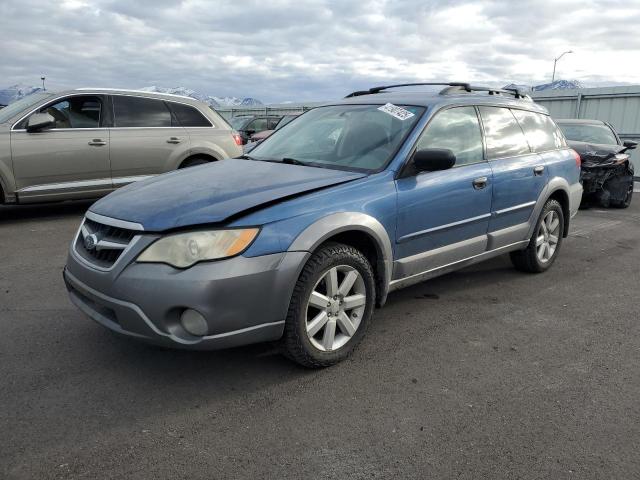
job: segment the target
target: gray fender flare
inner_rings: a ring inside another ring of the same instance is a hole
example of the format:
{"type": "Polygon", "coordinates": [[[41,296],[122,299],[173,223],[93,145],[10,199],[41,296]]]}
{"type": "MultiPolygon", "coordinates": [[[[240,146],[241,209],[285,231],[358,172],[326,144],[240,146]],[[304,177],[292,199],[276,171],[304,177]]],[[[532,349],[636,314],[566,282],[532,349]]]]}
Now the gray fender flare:
{"type": "Polygon", "coordinates": [[[383,225],[375,218],[367,214],[356,212],[341,212],[326,216],[316,221],[301,232],[288,249],[288,251],[301,251],[312,252],[321,244],[334,235],[348,231],[360,231],[369,235],[373,240],[376,246],[378,261],[376,266],[378,274],[378,296],[377,303],[380,307],[385,303],[391,279],[393,258],[393,251],[389,236],[383,225]]]}
{"type": "Polygon", "coordinates": [[[560,190],[564,192],[569,199],[569,215],[565,219],[566,231],[568,231],[568,225],[570,221],[571,213],[574,209],[572,202],[571,189],[567,180],[561,177],[553,177],[547,184],[541,193],[534,208],[531,218],[529,232],[526,238],[529,239],[533,236],[538,219],[544,206],[551,195],[560,190]]]}

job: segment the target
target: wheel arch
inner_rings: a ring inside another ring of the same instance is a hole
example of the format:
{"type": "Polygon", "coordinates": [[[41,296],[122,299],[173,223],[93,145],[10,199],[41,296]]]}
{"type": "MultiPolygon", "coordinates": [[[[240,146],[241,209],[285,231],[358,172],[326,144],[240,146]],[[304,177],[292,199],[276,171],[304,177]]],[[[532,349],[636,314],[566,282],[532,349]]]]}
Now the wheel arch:
{"type": "Polygon", "coordinates": [[[294,241],[288,249],[290,251],[304,251],[313,252],[324,243],[334,241],[346,244],[358,249],[368,258],[374,270],[376,277],[376,302],[379,307],[385,303],[391,278],[393,253],[390,238],[384,226],[376,219],[370,215],[354,212],[340,212],[322,218],[306,228],[294,241]]]}
{"type": "Polygon", "coordinates": [[[209,162],[219,161],[219,159],[213,155],[209,153],[193,153],[184,158],[178,165],[178,169],[183,168],[186,163],[192,160],[199,159],[203,159],[209,162]]]}

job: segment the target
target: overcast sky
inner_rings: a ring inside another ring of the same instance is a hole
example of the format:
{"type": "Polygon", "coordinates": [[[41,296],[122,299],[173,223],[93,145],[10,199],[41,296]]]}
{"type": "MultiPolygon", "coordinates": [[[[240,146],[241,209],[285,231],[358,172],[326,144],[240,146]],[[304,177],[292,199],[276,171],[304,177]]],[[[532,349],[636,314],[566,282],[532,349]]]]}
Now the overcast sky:
{"type": "Polygon", "coordinates": [[[38,85],[41,74],[46,75],[49,87],[101,86],[135,88],[151,85],[168,87],[183,86],[214,96],[253,96],[265,102],[322,100],[341,97],[349,91],[395,81],[469,81],[502,85],[510,82],[532,84],[550,81],[554,57],[569,48],[575,51],[558,62],[557,78],[577,79],[588,85],[603,83],[640,83],[640,0],[443,1],[439,0],[342,1],[303,0],[221,1],[133,0],[0,0],[0,87],[20,83],[38,85]]]}

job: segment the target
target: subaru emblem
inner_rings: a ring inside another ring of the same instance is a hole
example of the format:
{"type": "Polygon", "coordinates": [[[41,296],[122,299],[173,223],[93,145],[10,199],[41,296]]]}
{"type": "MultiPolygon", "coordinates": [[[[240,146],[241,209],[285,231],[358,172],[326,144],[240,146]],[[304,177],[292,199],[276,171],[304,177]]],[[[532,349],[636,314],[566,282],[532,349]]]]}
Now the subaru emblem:
{"type": "Polygon", "coordinates": [[[91,250],[95,249],[98,242],[97,236],[95,234],[91,234],[84,237],[84,245],[87,250],[91,250]]]}

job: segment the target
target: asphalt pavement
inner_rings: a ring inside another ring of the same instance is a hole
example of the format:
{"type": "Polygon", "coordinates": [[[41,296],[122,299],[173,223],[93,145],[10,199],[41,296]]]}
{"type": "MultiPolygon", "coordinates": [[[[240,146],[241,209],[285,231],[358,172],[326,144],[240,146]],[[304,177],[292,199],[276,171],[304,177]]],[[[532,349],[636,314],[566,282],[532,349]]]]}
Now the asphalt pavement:
{"type": "Polygon", "coordinates": [[[0,208],[0,479],[227,479],[231,478],[300,479],[464,478],[471,479],[639,479],[640,473],[640,197],[628,210],[581,210],[552,270],[538,276],[514,271],[506,256],[391,294],[387,306],[377,311],[367,337],[347,362],[325,370],[307,371],[279,356],[273,345],[258,345],[217,352],[190,352],[161,349],[121,339],[83,316],[68,300],[61,276],[68,245],[89,202],[0,208]]]}

